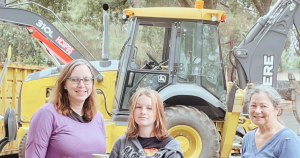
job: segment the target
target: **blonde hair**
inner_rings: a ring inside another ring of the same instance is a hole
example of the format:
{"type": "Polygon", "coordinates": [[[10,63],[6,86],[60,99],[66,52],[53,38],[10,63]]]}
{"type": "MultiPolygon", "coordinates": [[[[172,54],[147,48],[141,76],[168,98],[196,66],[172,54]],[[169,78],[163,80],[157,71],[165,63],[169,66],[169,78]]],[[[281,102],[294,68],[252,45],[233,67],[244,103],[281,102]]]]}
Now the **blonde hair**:
{"type": "Polygon", "coordinates": [[[129,118],[129,122],[127,131],[125,134],[127,138],[137,138],[138,136],[139,127],[137,123],[135,122],[134,118],[134,114],[135,108],[137,104],[138,98],[143,95],[147,96],[147,97],[151,98],[155,118],[154,125],[152,132],[156,137],[158,140],[162,140],[166,138],[168,135],[167,127],[166,125],[166,121],[163,102],[161,98],[158,93],[154,90],[152,90],[145,88],[140,88],[131,98],[129,104],[131,112],[130,113],[129,118]]]}
{"type": "MultiPolygon", "coordinates": [[[[68,95],[68,91],[64,89],[65,84],[68,78],[71,74],[75,67],[79,65],[85,65],[90,69],[93,79],[95,75],[91,66],[86,60],[82,59],[77,59],[67,64],[57,77],[56,85],[52,91],[50,95],[50,97],[49,102],[53,103],[55,106],[56,110],[60,113],[65,116],[69,116],[72,112],[72,110],[70,106],[69,96],[68,95]]],[[[94,86],[94,79],[92,83],[93,84],[92,89],[92,91],[90,95],[85,101],[83,107],[83,117],[84,117],[86,121],[91,121],[94,116],[95,116],[97,112],[97,109],[96,104],[97,106],[96,97],[96,92],[94,86]]]]}

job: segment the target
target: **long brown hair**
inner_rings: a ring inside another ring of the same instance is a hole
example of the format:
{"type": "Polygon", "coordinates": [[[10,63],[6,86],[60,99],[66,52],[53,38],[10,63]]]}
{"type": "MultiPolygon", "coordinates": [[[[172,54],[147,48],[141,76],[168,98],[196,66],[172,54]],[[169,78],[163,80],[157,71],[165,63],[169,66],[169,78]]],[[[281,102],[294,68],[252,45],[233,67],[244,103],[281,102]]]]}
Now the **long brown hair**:
{"type": "Polygon", "coordinates": [[[137,104],[138,98],[143,95],[147,96],[151,99],[154,112],[155,119],[154,123],[154,127],[152,131],[152,133],[156,136],[158,140],[162,140],[166,138],[168,135],[167,127],[166,122],[163,102],[161,98],[158,93],[154,90],[152,90],[145,88],[140,88],[131,98],[129,104],[131,112],[130,111],[128,128],[126,132],[126,137],[131,138],[137,138],[138,136],[139,127],[137,123],[135,122],[134,118],[134,114],[135,108],[137,104]]]}
{"type": "MultiPolygon", "coordinates": [[[[91,66],[86,60],[82,59],[77,59],[67,64],[57,77],[56,85],[52,91],[50,95],[50,97],[49,102],[53,103],[55,106],[56,110],[60,113],[65,116],[69,116],[72,112],[72,110],[70,106],[69,96],[68,95],[68,91],[64,89],[65,84],[68,78],[71,74],[75,67],[79,65],[85,65],[90,69],[93,79],[95,75],[91,66]]],[[[83,117],[84,117],[86,121],[91,121],[94,116],[95,116],[97,112],[96,101],[96,94],[94,86],[94,79],[92,83],[93,84],[92,89],[92,91],[90,95],[85,101],[83,107],[83,117]]]]}

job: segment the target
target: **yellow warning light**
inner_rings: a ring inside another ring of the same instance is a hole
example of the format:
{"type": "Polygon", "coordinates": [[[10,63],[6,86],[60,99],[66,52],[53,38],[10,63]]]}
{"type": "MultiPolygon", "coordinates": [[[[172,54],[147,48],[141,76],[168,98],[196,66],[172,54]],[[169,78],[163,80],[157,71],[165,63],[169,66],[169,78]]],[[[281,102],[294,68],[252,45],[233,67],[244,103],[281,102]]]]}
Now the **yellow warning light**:
{"type": "Polygon", "coordinates": [[[133,11],[129,9],[125,9],[123,12],[122,20],[123,19],[125,21],[131,16],[135,13],[133,11]]]}
{"type": "Polygon", "coordinates": [[[126,14],[129,15],[129,16],[134,14],[135,13],[131,10],[126,10],[126,14]]]}
{"type": "Polygon", "coordinates": [[[221,17],[221,22],[226,22],[226,13],[223,13],[221,17]]]}
{"type": "Polygon", "coordinates": [[[11,58],[11,48],[12,50],[11,45],[9,45],[8,52],[8,56],[7,57],[9,61],[11,58]]]}
{"type": "Polygon", "coordinates": [[[196,0],[195,3],[195,8],[202,9],[203,9],[204,3],[204,1],[202,0],[196,0]]]}

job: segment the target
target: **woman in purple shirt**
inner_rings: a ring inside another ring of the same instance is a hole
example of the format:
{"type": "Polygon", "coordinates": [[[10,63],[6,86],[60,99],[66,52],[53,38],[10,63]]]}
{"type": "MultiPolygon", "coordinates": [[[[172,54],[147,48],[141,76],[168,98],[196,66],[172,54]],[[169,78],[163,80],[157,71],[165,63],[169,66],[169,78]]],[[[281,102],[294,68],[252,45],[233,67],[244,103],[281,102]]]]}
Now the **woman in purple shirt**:
{"type": "Polygon", "coordinates": [[[91,158],[93,153],[104,154],[106,151],[106,134],[103,116],[98,110],[97,112],[96,104],[97,100],[94,85],[94,74],[89,63],[83,59],[79,59],[71,62],[61,71],[57,79],[56,85],[51,94],[49,102],[41,107],[33,116],[31,119],[26,145],[25,157],[30,158],[69,158],[73,157],[80,158],[91,158]]]}
{"type": "Polygon", "coordinates": [[[300,158],[300,142],[298,136],[292,131],[288,128],[283,126],[278,117],[282,114],[282,110],[280,106],[281,98],[276,90],[270,86],[263,85],[259,85],[250,90],[247,95],[245,99],[245,103],[249,106],[249,112],[251,120],[254,124],[258,125],[258,128],[254,130],[249,132],[244,136],[242,146],[242,158],[300,158]]]}

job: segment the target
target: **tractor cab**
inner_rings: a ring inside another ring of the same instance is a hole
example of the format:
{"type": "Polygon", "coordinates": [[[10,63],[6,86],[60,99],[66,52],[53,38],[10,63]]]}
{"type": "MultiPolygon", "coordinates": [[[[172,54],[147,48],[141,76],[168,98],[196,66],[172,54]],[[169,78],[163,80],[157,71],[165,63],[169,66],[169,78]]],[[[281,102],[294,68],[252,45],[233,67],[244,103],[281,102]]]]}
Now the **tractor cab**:
{"type": "MultiPolygon", "coordinates": [[[[147,87],[156,90],[160,92],[168,87],[172,85],[179,85],[185,87],[200,87],[210,97],[214,97],[214,103],[216,99],[221,102],[225,101],[226,93],[225,79],[224,75],[218,29],[218,25],[223,17],[224,20],[225,12],[216,10],[209,10],[194,8],[132,8],[124,10],[123,19],[129,21],[127,29],[127,35],[122,49],[120,55],[119,71],[114,104],[114,113],[119,115],[128,114],[129,110],[128,103],[132,95],[139,87],[147,87]]],[[[169,103],[177,102],[182,105],[187,105],[185,95],[180,95],[177,100],[173,98],[169,103]]],[[[217,108],[210,113],[217,113],[218,117],[224,117],[225,112],[224,108],[219,109],[217,108]]],[[[179,91],[181,89],[174,89],[168,91],[179,91]]]]}

